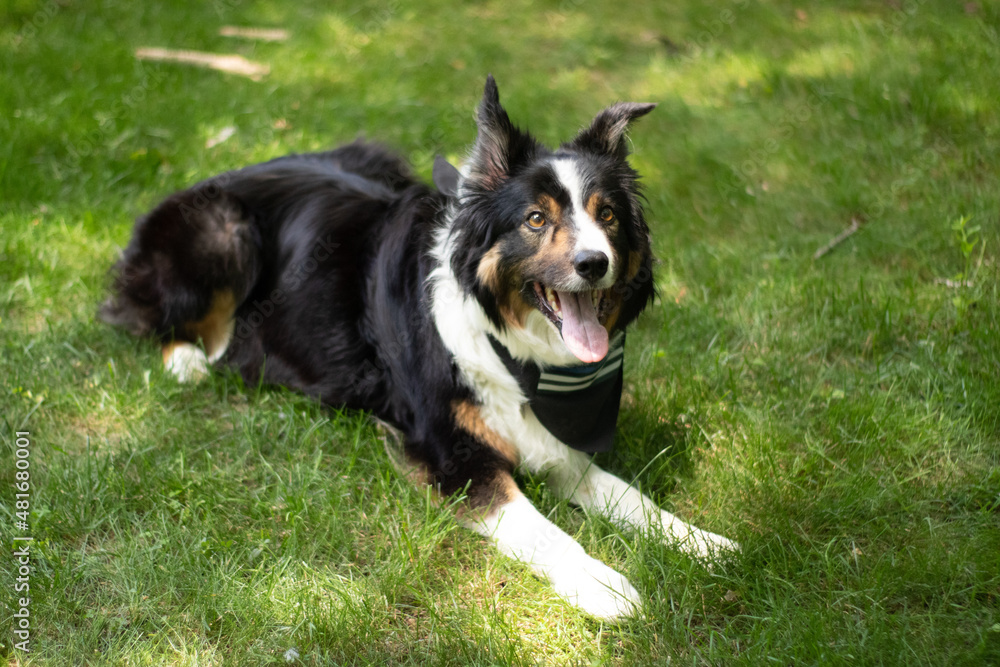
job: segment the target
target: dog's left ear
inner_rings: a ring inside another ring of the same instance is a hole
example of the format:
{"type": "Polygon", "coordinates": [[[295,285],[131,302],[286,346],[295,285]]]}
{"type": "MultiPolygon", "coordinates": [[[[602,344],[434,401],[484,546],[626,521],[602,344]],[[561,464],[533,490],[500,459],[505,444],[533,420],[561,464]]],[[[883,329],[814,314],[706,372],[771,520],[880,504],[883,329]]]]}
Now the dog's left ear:
{"type": "Polygon", "coordinates": [[[493,76],[488,75],[484,89],[484,93],[476,114],[478,133],[468,164],[470,180],[492,191],[507,179],[516,166],[530,159],[538,148],[535,142],[528,134],[521,131],[511,122],[507,113],[500,103],[498,89],[493,76]]]}
{"type": "Polygon", "coordinates": [[[590,127],[582,131],[569,145],[576,148],[603,154],[607,154],[622,159],[626,157],[628,153],[625,137],[627,129],[632,121],[645,115],[655,108],[657,104],[649,103],[640,103],[622,102],[609,107],[596,116],[590,127]]]}

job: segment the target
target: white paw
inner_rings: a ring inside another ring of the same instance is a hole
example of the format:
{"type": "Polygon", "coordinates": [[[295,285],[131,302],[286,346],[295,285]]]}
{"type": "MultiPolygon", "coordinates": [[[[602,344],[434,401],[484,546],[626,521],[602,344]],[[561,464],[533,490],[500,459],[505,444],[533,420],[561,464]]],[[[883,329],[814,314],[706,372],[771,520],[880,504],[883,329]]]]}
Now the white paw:
{"type": "Polygon", "coordinates": [[[685,552],[705,560],[710,561],[720,558],[727,552],[734,553],[740,551],[740,547],[737,543],[719,535],[699,529],[681,520],[677,517],[661,509],[660,514],[660,525],[667,540],[673,542],[685,552]]]}
{"type": "Polygon", "coordinates": [[[739,544],[720,535],[697,529],[692,529],[688,535],[679,538],[679,545],[684,551],[704,560],[709,561],[720,559],[726,552],[733,553],[740,551],[739,544]]]}
{"type": "Polygon", "coordinates": [[[641,605],[640,595],[625,577],[601,562],[588,556],[577,542],[545,517],[523,496],[518,496],[491,515],[470,523],[469,527],[484,535],[491,537],[501,551],[527,564],[538,574],[547,578],[557,593],[569,602],[598,619],[612,620],[636,614],[641,605]]]}
{"type": "Polygon", "coordinates": [[[593,617],[605,620],[612,620],[635,615],[641,606],[641,598],[639,593],[625,577],[603,563],[584,554],[569,559],[546,573],[555,591],[572,604],[580,608],[593,617]]]}
{"type": "Polygon", "coordinates": [[[204,352],[198,347],[189,343],[177,343],[164,352],[164,361],[166,370],[171,373],[182,383],[196,382],[208,375],[208,360],[204,352]]]}

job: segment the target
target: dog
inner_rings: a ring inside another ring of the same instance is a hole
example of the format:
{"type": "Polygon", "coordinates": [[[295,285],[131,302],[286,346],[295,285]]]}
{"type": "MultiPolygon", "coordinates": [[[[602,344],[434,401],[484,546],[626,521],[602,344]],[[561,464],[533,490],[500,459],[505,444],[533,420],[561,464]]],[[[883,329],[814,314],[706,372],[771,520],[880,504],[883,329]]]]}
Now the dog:
{"type": "Polygon", "coordinates": [[[627,128],[656,105],[620,102],[603,110],[571,140],[552,151],[510,122],[491,75],[476,112],[477,138],[461,171],[440,158],[434,164],[435,189],[417,180],[403,160],[381,145],[359,141],[327,152],[287,156],[211,178],[172,195],[136,223],[131,240],[112,270],[111,295],[99,310],[102,320],[161,342],[165,367],[182,381],[198,380],[214,364],[236,369],[247,382],[287,386],[332,405],[366,410],[398,431],[410,476],[445,497],[461,493],[457,519],[548,580],[559,595],[594,617],[614,620],[640,611],[643,598],[624,576],[587,554],[575,540],[539,512],[519,490],[513,475],[518,467],[544,475],[556,494],[629,530],[653,531],[698,557],[711,558],[737,546],[724,537],[698,529],[662,510],[634,487],[592,463],[592,454],[611,446],[621,390],[625,331],[654,296],[651,246],[637,174],[628,162],[627,128]]]}

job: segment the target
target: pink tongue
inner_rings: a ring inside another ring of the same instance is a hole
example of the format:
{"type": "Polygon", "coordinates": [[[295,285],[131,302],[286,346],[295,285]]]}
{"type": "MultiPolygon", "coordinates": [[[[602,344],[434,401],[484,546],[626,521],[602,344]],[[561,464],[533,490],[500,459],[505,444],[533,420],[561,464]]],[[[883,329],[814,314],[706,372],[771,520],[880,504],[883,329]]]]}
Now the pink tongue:
{"type": "Polygon", "coordinates": [[[599,361],[607,355],[609,346],[608,331],[600,324],[589,292],[557,292],[563,317],[562,326],[562,337],[568,349],[583,362],[590,363],[599,361]]]}

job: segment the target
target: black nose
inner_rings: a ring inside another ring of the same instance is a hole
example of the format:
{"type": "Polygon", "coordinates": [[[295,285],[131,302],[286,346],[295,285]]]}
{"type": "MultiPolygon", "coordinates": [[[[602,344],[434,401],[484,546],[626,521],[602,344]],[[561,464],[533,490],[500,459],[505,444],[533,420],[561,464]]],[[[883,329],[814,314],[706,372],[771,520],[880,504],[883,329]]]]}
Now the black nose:
{"type": "Polygon", "coordinates": [[[609,264],[609,259],[603,252],[597,251],[581,251],[574,257],[574,266],[577,273],[586,280],[593,281],[597,281],[604,277],[607,272],[609,264]]]}

